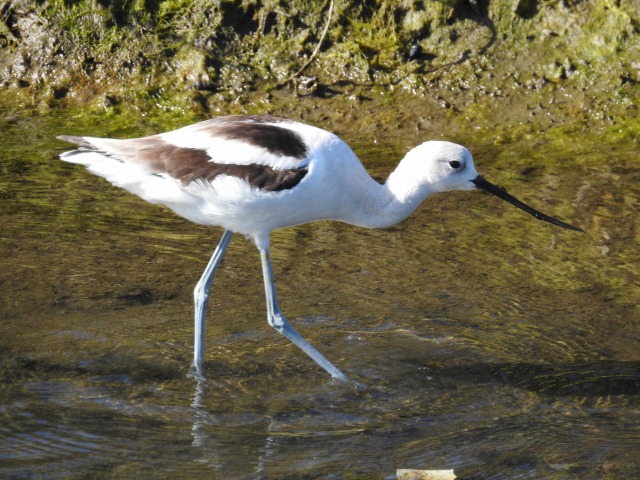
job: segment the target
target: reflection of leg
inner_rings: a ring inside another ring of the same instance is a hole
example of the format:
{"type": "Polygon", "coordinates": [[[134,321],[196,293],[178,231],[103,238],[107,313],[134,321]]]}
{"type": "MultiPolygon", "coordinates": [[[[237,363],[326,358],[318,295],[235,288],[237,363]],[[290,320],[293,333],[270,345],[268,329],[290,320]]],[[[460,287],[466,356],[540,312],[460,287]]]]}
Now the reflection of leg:
{"type": "Polygon", "coordinates": [[[209,295],[210,286],[214,275],[222,259],[232,237],[233,233],[229,230],[225,230],[218,245],[194,290],[195,323],[194,336],[194,351],[193,374],[197,376],[202,376],[203,372],[204,342],[205,320],[206,307],[209,295]]]}
{"type": "Polygon", "coordinates": [[[319,365],[327,371],[332,377],[357,384],[353,382],[292,328],[281,312],[278,305],[275,290],[270,258],[269,254],[267,250],[260,250],[265,287],[268,321],[270,325],[301,349],[308,355],[319,365]]]}
{"type": "Polygon", "coordinates": [[[200,375],[196,375],[196,388],[191,406],[194,410],[194,414],[192,428],[192,446],[203,446],[207,438],[205,434],[201,430],[206,421],[208,415],[207,411],[202,408],[202,398],[204,394],[205,382],[204,378],[200,375]]]}

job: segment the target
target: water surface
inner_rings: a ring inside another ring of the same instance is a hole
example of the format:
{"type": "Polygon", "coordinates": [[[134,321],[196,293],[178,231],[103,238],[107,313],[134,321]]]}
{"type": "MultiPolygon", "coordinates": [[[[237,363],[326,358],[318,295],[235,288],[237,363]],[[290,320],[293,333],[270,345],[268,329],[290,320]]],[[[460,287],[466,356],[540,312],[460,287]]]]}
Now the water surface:
{"type": "MultiPolygon", "coordinates": [[[[432,196],[409,220],[389,230],[373,231],[325,221],[274,233],[272,253],[281,307],[296,328],[348,375],[369,387],[362,392],[332,380],[300,351],[267,327],[258,252],[240,236],[235,237],[213,286],[208,313],[205,383],[187,377],[192,354],[192,290],[222,231],[194,225],[157,206],[153,206],[55,157],[66,145],[53,139],[58,134],[142,135],[181,124],[179,120],[131,122],[117,117],[80,118],[67,110],[40,116],[2,112],[0,167],[0,415],[0,474],[5,478],[392,478],[397,468],[452,469],[462,478],[631,478],[640,472],[640,354],[638,349],[640,314],[640,178],[637,167],[638,146],[632,139],[607,146],[588,132],[576,140],[541,136],[496,146],[491,136],[471,138],[479,172],[538,209],[586,229],[586,234],[565,231],[538,221],[495,198],[474,191],[432,196]]],[[[420,141],[419,134],[369,146],[369,138],[344,133],[375,176],[388,175],[406,145],[420,141]]]]}

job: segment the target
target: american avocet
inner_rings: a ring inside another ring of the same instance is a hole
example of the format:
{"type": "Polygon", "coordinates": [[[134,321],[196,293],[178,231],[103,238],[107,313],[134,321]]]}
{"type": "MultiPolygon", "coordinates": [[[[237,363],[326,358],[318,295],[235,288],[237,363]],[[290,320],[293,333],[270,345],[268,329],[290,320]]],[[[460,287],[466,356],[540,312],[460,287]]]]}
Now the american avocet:
{"type": "Polygon", "coordinates": [[[570,230],[583,230],[543,214],[526,205],[487,181],[476,172],[470,152],[464,147],[444,141],[428,141],[410,150],[384,184],[379,184],[369,175],[349,146],[336,135],[309,125],[270,116],[229,116],[208,120],[170,132],[137,139],[114,139],[68,136],[58,138],[78,145],[78,149],[63,153],[61,160],[84,165],[90,171],[152,203],[163,204],[185,218],[199,224],[224,227],[223,235],[194,291],[195,315],[194,370],[201,377],[203,367],[205,312],[210,284],[234,232],[240,233],[253,240],[259,251],[262,264],[269,324],[300,348],[336,379],[351,380],[291,327],[278,306],[269,252],[269,235],[272,230],[319,220],[336,220],[368,228],[381,228],[393,225],[407,218],[428,195],[443,191],[480,189],[500,197],[539,219],[570,230]]]}

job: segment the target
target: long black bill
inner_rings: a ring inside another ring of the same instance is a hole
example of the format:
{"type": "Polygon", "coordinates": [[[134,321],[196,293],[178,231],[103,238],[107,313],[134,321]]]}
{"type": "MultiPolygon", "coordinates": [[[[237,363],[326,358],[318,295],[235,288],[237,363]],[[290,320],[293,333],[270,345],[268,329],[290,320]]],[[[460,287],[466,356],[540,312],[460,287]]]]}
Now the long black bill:
{"type": "Polygon", "coordinates": [[[530,207],[494,185],[489,182],[482,177],[478,175],[472,182],[477,188],[492,194],[506,201],[539,219],[548,222],[566,229],[582,232],[584,233],[584,230],[583,230],[544,214],[530,207]]]}

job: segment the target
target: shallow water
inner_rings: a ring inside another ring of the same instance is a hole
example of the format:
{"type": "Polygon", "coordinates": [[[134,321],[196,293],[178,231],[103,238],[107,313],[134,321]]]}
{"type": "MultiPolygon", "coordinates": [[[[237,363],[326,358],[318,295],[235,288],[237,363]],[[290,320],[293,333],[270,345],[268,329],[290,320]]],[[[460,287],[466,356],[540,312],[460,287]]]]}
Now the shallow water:
{"type": "MultiPolygon", "coordinates": [[[[547,225],[488,195],[466,191],[431,197],[408,221],[387,231],[370,231],[328,221],[275,232],[272,253],[280,304],[294,326],[348,375],[369,387],[361,392],[333,380],[266,324],[258,252],[242,238],[235,237],[213,285],[208,317],[206,352],[206,383],[187,377],[192,354],[192,290],[221,232],[188,223],[56,158],[66,145],[51,139],[60,134],[141,135],[180,124],[180,119],[131,124],[116,117],[81,119],[64,110],[42,116],[2,114],[3,149],[0,155],[0,377],[0,475],[6,478],[392,478],[397,468],[454,469],[459,478],[632,478],[640,473],[640,309],[640,182],[635,141],[602,146],[592,134],[570,142],[544,136],[496,146],[490,137],[470,144],[480,173],[538,209],[586,229],[584,236],[547,225]]],[[[385,176],[397,162],[396,154],[420,138],[389,139],[373,149],[352,131],[349,140],[375,175],[385,176]]]]}

